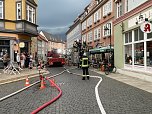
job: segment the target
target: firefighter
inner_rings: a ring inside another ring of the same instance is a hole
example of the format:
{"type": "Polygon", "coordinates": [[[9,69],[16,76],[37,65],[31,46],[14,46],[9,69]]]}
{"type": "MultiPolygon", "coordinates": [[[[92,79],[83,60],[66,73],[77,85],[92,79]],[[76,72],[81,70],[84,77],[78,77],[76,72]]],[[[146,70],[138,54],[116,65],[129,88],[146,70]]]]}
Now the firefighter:
{"type": "Polygon", "coordinates": [[[82,65],[81,65],[83,72],[83,76],[82,80],[86,80],[85,79],[86,76],[89,81],[89,70],[88,72],[89,64],[89,59],[86,54],[87,53],[84,53],[82,59],[82,65]]]}

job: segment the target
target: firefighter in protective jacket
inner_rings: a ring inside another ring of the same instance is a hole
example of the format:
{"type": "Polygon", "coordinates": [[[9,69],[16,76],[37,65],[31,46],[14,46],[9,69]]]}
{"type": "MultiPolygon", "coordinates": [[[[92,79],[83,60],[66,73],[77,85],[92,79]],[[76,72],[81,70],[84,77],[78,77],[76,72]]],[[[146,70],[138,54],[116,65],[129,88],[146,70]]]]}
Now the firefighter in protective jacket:
{"type": "Polygon", "coordinates": [[[89,70],[88,72],[89,64],[89,59],[86,55],[86,53],[84,53],[82,59],[82,65],[81,65],[83,72],[83,76],[82,81],[83,79],[84,81],[86,76],[89,81],[89,70]]]}

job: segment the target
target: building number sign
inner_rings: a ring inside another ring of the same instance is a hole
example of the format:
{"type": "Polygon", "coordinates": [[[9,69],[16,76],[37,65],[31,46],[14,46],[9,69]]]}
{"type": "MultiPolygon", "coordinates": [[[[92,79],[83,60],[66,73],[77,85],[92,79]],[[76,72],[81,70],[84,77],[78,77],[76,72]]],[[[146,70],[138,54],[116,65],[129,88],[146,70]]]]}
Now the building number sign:
{"type": "Polygon", "coordinates": [[[143,31],[145,33],[151,33],[152,31],[152,24],[149,22],[146,22],[142,23],[140,27],[141,31],[143,31]]]}

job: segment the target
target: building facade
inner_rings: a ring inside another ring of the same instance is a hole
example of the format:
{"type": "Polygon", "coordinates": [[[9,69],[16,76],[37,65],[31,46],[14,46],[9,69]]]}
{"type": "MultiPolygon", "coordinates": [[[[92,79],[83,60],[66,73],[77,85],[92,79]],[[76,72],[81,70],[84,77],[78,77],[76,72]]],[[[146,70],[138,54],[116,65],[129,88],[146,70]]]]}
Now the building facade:
{"type": "Polygon", "coordinates": [[[126,0],[125,1],[119,0],[115,0],[115,10],[117,11],[115,14],[116,20],[115,18],[114,25],[114,35],[115,39],[114,42],[115,48],[114,46],[115,54],[115,64],[117,68],[122,69],[126,69],[144,72],[147,72],[152,73],[152,30],[151,32],[152,26],[151,24],[152,20],[152,1],[150,0],[136,0],[132,1],[126,0]]]}
{"type": "Polygon", "coordinates": [[[48,47],[48,38],[47,40],[44,36],[43,37],[40,33],[37,38],[37,53],[38,59],[45,61],[47,61],[47,57],[48,47]]]}
{"type": "Polygon", "coordinates": [[[67,39],[67,49],[72,49],[73,47],[73,45],[74,41],[79,40],[81,40],[81,27],[80,18],[79,17],[81,16],[77,17],[73,24],[73,25],[70,26],[68,31],[66,33],[67,37],[66,41],[67,39]]]}
{"type": "MultiPolygon", "coordinates": [[[[86,7],[84,12],[81,18],[82,28],[82,41],[86,41],[88,46],[91,48],[98,48],[100,45],[100,48],[104,48],[105,50],[105,47],[109,48],[109,47],[113,48],[114,44],[113,29],[113,23],[112,25],[114,18],[114,1],[112,0],[92,0],[90,4],[86,7]]],[[[95,57],[103,60],[104,58],[109,59],[109,52],[104,51],[99,54],[98,55],[93,52],[97,57],[95,57]]]]}
{"type": "Polygon", "coordinates": [[[13,62],[15,60],[15,56],[17,52],[30,52],[31,42],[31,37],[37,36],[37,30],[36,19],[37,1],[31,0],[0,0],[0,57],[2,57],[4,53],[8,53],[10,57],[10,58],[13,62]]]}
{"type": "Polygon", "coordinates": [[[55,36],[47,32],[43,31],[41,31],[40,34],[48,40],[48,51],[50,51],[54,49],[60,49],[62,54],[65,54],[65,42],[60,39],[62,38],[57,38],[57,36],[55,36]]]}

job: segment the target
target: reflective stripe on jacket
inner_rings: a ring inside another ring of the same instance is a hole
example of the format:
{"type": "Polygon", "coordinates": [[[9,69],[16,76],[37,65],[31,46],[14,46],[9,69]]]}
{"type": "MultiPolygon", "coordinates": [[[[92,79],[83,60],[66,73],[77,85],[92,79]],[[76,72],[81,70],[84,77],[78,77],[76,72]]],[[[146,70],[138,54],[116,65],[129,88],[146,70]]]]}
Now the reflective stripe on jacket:
{"type": "Polygon", "coordinates": [[[88,67],[88,58],[86,57],[87,58],[82,58],[82,67],[88,67]]]}

